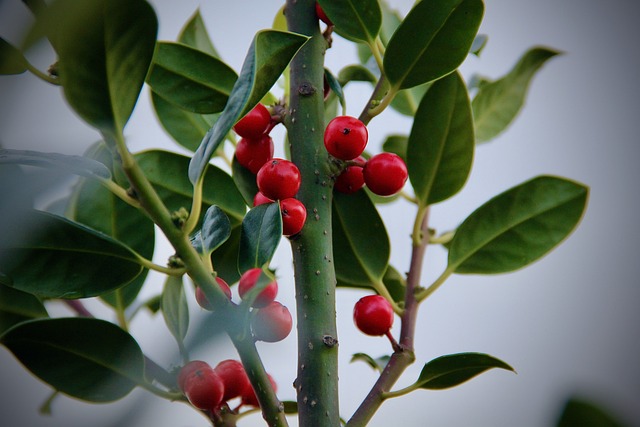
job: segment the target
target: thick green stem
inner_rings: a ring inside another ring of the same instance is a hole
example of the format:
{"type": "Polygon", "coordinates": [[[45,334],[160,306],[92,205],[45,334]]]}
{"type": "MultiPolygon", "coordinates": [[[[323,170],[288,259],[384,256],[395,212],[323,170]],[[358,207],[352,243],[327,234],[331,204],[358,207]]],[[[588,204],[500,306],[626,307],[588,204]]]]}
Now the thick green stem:
{"type": "Polygon", "coordinates": [[[287,0],[286,13],[289,30],[312,37],[291,62],[289,113],[285,122],[291,147],[292,160],[298,165],[302,176],[302,184],[297,197],[303,202],[307,210],[307,221],[301,233],[291,239],[295,273],[297,310],[298,346],[298,364],[296,386],[300,426],[339,426],[338,385],[337,368],[338,358],[335,304],[335,288],[336,282],[333,260],[331,222],[332,176],[327,153],[323,144],[324,115],[323,100],[323,59],[327,44],[319,29],[314,0],[287,0]]]}

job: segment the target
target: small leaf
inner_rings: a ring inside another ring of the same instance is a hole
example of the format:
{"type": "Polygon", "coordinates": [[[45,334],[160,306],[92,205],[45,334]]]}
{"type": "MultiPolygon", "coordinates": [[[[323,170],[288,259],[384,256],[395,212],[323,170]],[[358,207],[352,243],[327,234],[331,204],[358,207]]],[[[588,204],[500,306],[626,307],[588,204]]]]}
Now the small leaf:
{"type": "Polygon", "coordinates": [[[111,179],[111,171],[103,164],[90,158],[74,155],[66,155],[55,153],[45,153],[36,151],[5,149],[0,149],[0,164],[21,164],[55,169],[75,174],[86,177],[107,180],[111,179]]]}
{"type": "Polygon", "coordinates": [[[445,0],[440,2],[422,1],[417,3],[408,14],[393,35],[387,46],[384,58],[384,71],[391,85],[397,89],[405,89],[435,80],[454,71],[466,57],[479,27],[484,11],[483,0],[445,0]]]}
{"type": "Polygon", "coordinates": [[[426,389],[437,390],[449,388],[459,385],[488,370],[494,368],[499,368],[515,372],[513,368],[504,362],[487,354],[475,353],[461,353],[438,357],[424,365],[416,384],[419,388],[426,389]]]}
{"type": "Polygon", "coordinates": [[[337,279],[343,282],[356,285],[371,286],[372,283],[381,281],[387,268],[390,254],[390,247],[387,233],[384,224],[372,202],[363,190],[350,195],[334,192],[332,225],[334,240],[333,244],[334,258],[337,279]]]}
{"type": "Polygon", "coordinates": [[[177,341],[180,347],[183,347],[183,342],[188,330],[189,324],[189,314],[187,302],[184,289],[182,277],[168,276],[166,280],[161,299],[160,305],[166,325],[171,333],[177,341]]]}
{"type": "Polygon", "coordinates": [[[11,279],[11,287],[46,298],[62,298],[71,299],[97,296],[118,288],[128,283],[139,275],[142,269],[130,249],[112,238],[69,220],[39,211],[24,211],[22,218],[0,242],[0,270],[11,279]]]}
{"type": "Polygon", "coordinates": [[[454,72],[434,83],[423,98],[415,117],[407,148],[407,166],[410,180],[417,198],[422,205],[428,205],[442,201],[452,196],[460,190],[466,181],[471,169],[475,145],[473,130],[473,121],[469,99],[464,83],[458,73],[454,72]]]}
{"type": "Polygon", "coordinates": [[[195,113],[205,114],[218,113],[224,108],[237,77],[235,71],[222,61],[199,50],[179,43],[163,42],[158,42],[154,53],[153,62],[146,80],[153,91],[165,100],[185,110],[195,113]]]}
{"type": "Polygon", "coordinates": [[[488,36],[483,34],[480,34],[475,37],[470,49],[470,53],[474,54],[474,55],[479,57],[482,51],[485,47],[488,41],[488,36]]]}
{"type": "Polygon", "coordinates": [[[246,168],[239,164],[239,163],[234,155],[232,162],[232,177],[238,189],[242,195],[247,206],[253,207],[253,200],[255,195],[258,191],[256,180],[256,176],[246,168]]]}
{"type": "Polygon", "coordinates": [[[125,396],[139,383],[143,382],[144,370],[144,360],[143,355],[136,341],[127,333],[112,323],[92,318],[58,318],[33,320],[18,324],[4,333],[0,338],[0,343],[7,347],[22,364],[35,375],[58,391],[79,399],[97,403],[115,401],[125,396]]]}
{"type": "Polygon", "coordinates": [[[546,254],[568,236],[580,221],[587,203],[588,190],[586,186],[561,178],[549,176],[540,176],[517,186],[493,198],[473,212],[458,228],[451,242],[448,259],[448,268],[459,274],[492,274],[512,271],[528,265],[546,254]]]}
{"type": "Polygon", "coordinates": [[[345,38],[352,41],[362,41],[370,44],[374,43],[379,32],[382,22],[382,15],[380,7],[376,0],[344,0],[339,2],[327,0],[319,0],[318,2],[335,27],[335,31],[340,35],[345,38]]]}
{"type": "MultiPolygon", "coordinates": [[[[5,331],[14,325],[27,320],[49,316],[43,304],[38,298],[31,294],[14,289],[0,284],[0,335],[5,331]]],[[[0,283],[3,281],[0,277],[0,283]]]]}
{"type": "Polygon", "coordinates": [[[546,61],[561,53],[557,51],[542,47],[537,47],[529,50],[523,55],[513,69],[503,77],[499,79],[481,86],[472,103],[475,122],[476,136],[478,142],[485,142],[494,138],[507,128],[520,111],[524,103],[528,88],[535,73],[543,66],[546,61]]]}
{"type": "Polygon", "coordinates": [[[358,361],[366,362],[370,367],[379,372],[382,372],[391,357],[387,355],[375,359],[369,355],[364,353],[356,353],[352,355],[350,362],[351,363],[358,361]]]}
{"type": "Polygon", "coordinates": [[[346,102],[342,87],[338,80],[329,70],[325,68],[324,73],[324,77],[329,87],[338,98],[340,102],[343,112],[346,111],[346,102]]]}
{"type": "Polygon", "coordinates": [[[0,37],[0,75],[19,74],[24,73],[27,69],[27,62],[20,50],[13,46],[4,39],[0,37]]]}
{"type": "Polygon", "coordinates": [[[406,286],[406,282],[405,277],[398,272],[393,266],[389,265],[383,277],[383,283],[391,296],[395,302],[403,302],[405,299],[406,286]]]}
{"type": "Polygon", "coordinates": [[[213,205],[206,212],[203,221],[202,228],[191,238],[191,242],[198,252],[202,254],[209,254],[214,251],[224,243],[229,237],[231,233],[231,224],[226,214],[217,206],[213,205]]]}
{"type": "Polygon", "coordinates": [[[401,157],[406,163],[406,159],[407,149],[409,138],[405,135],[388,135],[383,143],[382,147],[383,151],[388,152],[394,153],[401,157]]]}
{"type": "Polygon", "coordinates": [[[271,203],[257,206],[251,209],[246,215],[242,223],[242,228],[238,260],[238,269],[241,274],[252,268],[261,267],[269,262],[273,256],[282,236],[282,220],[279,205],[278,203],[271,203]]]}
{"type": "Polygon", "coordinates": [[[256,34],[245,59],[240,75],[233,88],[227,104],[218,120],[205,136],[192,159],[189,168],[189,179],[195,185],[201,178],[213,154],[237,120],[253,108],[269,91],[294,56],[306,41],[308,37],[292,33],[270,30],[263,30],[256,34]]]}
{"type": "Polygon", "coordinates": [[[624,425],[611,414],[601,406],[589,401],[577,397],[573,397],[567,401],[558,420],[557,427],[623,427],[624,425]]]}
{"type": "Polygon", "coordinates": [[[242,227],[239,222],[237,225],[233,226],[229,238],[217,249],[211,254],[211,260],[214,268],[218,275],[226,281],[227,283],[232,284],[238,281],[240,277],[238,269],[238,256],[240,245],[242,227]]]}
{"type": "Polygon", "coordinates": [[[395,96],[391,103],[391,107],[401,114],[411,117],[415,116],[419,104],[432,83],[425,83],[411,88],[400,90],[395,96]]]}
{"type": "Polygon", "coordinates": [[[199,10],[196,10],[181,31],[178,38],[178,42],[197,49],[211,56],[218,58],[220,57],[211,40],[199,10]]]}

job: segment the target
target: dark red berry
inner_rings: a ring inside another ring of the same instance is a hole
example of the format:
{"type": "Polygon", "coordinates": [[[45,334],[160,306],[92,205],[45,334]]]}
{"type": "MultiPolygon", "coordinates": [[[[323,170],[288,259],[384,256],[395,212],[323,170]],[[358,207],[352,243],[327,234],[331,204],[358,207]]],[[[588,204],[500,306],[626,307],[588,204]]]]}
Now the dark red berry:
{"type": "MultiPolygon", "coordinates": [[[[199,305],[204,309],[211,311],[213,311],[213,307],[206,296],[203,290],[198,286],[196,289],[196,300],[199,305]]],[[[232,295],[231,290],[228,284],[221,278],[216,276],[216,281],[221,289],[231,301],[232,295]]]]}
{"type": "Polygon", "coordinates": [[[298,191],[301,181],[301,176],[298,167],[290,161],[278,158],[274,158],[264,164],[258,172],[256,178],[258,189],[265,196],[273,200],[281,200],[294,197],[298,191]]]}
{"type": "Polygon", "coordinates": [[[362,298],[355,304],[353,314],[354,322],[360,331],[368,335],[377,336],[384,335],[389,331],[393,324],[394,318],[394,313],[391,304],[383,297],[379,295],[370,295],[362,298]]]}
{"type": "Polygon", "coordinates": [[[282,220],[282,233],[286,236],[290,236],[298,233],[303,229],[307,214],[304,204],[295,198],[289,198],[281,200],[280,205],[282,220]]]}
{"type": "Polygon", "coordinates": [[[315,9],[316,7],[316,13],[319,19],[329,26],[334,25],[331,21],[327,16],[324,11],[319,4],[319,3],[316,2],[315,9]]]}
{"type": "Polygon", "coordinates": [[[273,200],[268,198],[262,194],[259,190],[255,195],[253,201],[253,205],[254,207],[262,204],[272,203],[275,201],[273,200]]]}
{"type": "Polygon", "coordinates": [[[254,108],[235,124],[234,129],[236,133],[242,137],[257,140],[266,132],[270,125],[271,121],[271,115],[266,107],[261,104],[257,104],[254,108]]]}
{"type": "MultiPolygon", "coordinates": [[[[256,284],[263,270],[259,268],[252,268],[243,273],[239,281],[238,290],[240,298],[244,299],[247,294],[256,284]]],[[[264,307],[270,304],[275,298],[277,296],[278,288],[277,282],[274,280],[267,285],[257,296],[253,302],[252,307],[257,308],[264,307]]]]}
{"type": "Polygon", "coordinates": [[[239,164],[248,169],[251,173],[256,174],[264,164],[273,158],[274,146],[272,138],[268,135],[264,135],[256,139],[241,138],[236,147],[235,154],[237,160],[239,164]]]}
{"type": "Polygon", "coordinates": [[[224,393],[224,385],[221,379],[210,366],[194,370],[185,377],[184,384],[184,394],[192,405],[197,408],[202,410],[213,411],[221,404],[224,393]]]}
{"type": "Polygon", "coordinates": [[[408,173],[406,165],[402,158],[393,153],[388,153],[384,152],[376,155],[368,160],[363,169],[363,174],[364,180],[368,188],[375,194],[382,196],[389,196],[398,193],[403,187],[408,177],[408,173]]]}
{"type": "MultiPolygon", "coordinates": [[[[241,404],[246,405],[257,407],[260,405],[255,394],[254,388],[250,385],[244,389],[241,398],[241,404]]],[[[274,391],[277,392],[277,385],[275,381],[271,375],[267,374],[268,379],[274,391]]]]}
{"type": "Polygon", "coordinates": [[[255,339],[260,341],[269,342],[277,342],[282,340],[288,336],[292,329],[292,317],[287,307],[276,301],[273,301],[268,305],[255,311],[251,320],[251,328],[255,339]]]}
{"type": "Polygon", "coordinates": [[[246,387],[251,387],[249,379],[241,362],[233,359],[228,359],[220,362],[214,369],[216,373],[221,379],[224,385],[224,394],[221,401],[227,401],[233,398],[240,396],[246,387]]]}
{"type": "Polygon", "coordinates": [[[195,371],[199,369],[204,369],[211,368],[209,364],[203,361],[199,360],[193,360],[184,365],[180,370],[177,377],[177,384],[179,389],[184,392],[184,385],[186,378],[192,374],[195,371]]]}
{"type": "Polygon", "coordinates": [[[361,155],[367,145],[368,137],[368,131],[364,123],[354,117],[348,116],[338,116],[331,120],[327,126],[324,133],[324,144],[328,152],[334,157],[343,160],[352,160],[361,155]]]}

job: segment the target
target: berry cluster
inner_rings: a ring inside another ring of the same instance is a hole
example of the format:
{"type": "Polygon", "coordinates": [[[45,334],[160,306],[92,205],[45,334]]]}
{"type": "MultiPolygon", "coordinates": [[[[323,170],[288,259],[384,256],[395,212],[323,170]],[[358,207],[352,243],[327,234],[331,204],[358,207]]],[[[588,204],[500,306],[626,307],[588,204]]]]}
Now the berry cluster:
{"type": "Polygon", "coordinates": [[[338,191],[349,194],[358,191],[365,185],[375,194],[382,196],[390,196],[399,192],[403,187],[408,177],[408,172],[404,161],[397,154],[384,152],[373,156],[367,160],[362,155],[368,141],[368,132],[365,124],[356,118],[348,116],[338,116],[331,120],[324,131],[324,145],[330,155],[337,159],[345,161],[347,166],[336,179],[334,188],[338,191]]]}

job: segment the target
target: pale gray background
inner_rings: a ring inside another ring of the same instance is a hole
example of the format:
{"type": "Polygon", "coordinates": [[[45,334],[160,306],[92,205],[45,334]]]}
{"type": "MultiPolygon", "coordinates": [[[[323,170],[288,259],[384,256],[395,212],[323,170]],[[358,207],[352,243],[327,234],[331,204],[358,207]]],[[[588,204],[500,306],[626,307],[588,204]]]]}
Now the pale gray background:
{"type": "MultiPolygon", "coordinates": [[[[475,165],[467,186],[457,197],[432,208],[432,225],[443,231],[451,228],[491,196],[539,174],[558,174],[591,186],[589,208],[578,230],[551,255],[520,272],[496,276],[454,276],[421,308],[417,347],[417,362],[399,382],[398,387],[410,384],[417,376],[423,363],[439,355],[464,351],[479,351],[494,355],[514,365],[519,375],[493,370],[456,389],[437,392],[420,391],[384,404],[371,426],[538,427],[552,426],[565,398],[574,392],[595,399],[632,426],[640,426],[640,309],[637,202],[638,168],[638,53],[640,9],[633,0],[488,0],[481,32],[489,35],[489,43],[480,59],[471,56],[461,69],[466,79],[476,72],[495,79],[508,71],[525,49],[540,43],[566,52],[548,63],[535,79],[524,111],[509,131],[492,143],[478,147],[475,165]]],[[[52,417],[39,417],[37,409],[50,391],[22,368],[5,349],[0,349],[0,423],[3,427],[198,426],[207,422],[184,404],[169,404],[138,389],[123,401],[107,405],[89,405],[64,397],[54,401],[52,417]]],[[[81,124],[65,107],[59,90],[28,76],[0,77],[0,143],[7,146],[80,154],[99,134],[81,124]]],[[[238,71],[254,32],[269,27],[281,1],[187,1],[153,0],[160,22],[160,39],[174,40],[183,24],[198,6],[221,56],[238,71]]],[[[348,418],[376,377],[365,364],[349,364],[350,354],[363,350],[377,357],[389,351],[385,340],[357,334],[351,320],[352,304],[364,293],[340,290],[338,312],[340,338],[341,412],[348,418]]],[[[293,335],[279,344],[259,344],[267,368],[279,382],[281,399],[294,399],[295,339],[293,335]]],[[[156,123],[145,91],[126,131],[132,150],[160,146],[179,151],[156,123]]],[[[392,264],[401,270],[408,268],[410,226],[415,210],[409,205],[401,203],[381,209],[393,239],[392,264]]],[[[160,317],[142,317],[131,325],[144,350],[160,363],[175,363],[173,345],[160,317]]],[[[0,0],[0,35],[17,41],[30,16],[19,0],[0,0]]],[[[370,124],[370,150],[376,151],[387,132],[409,133],[410,121],[390,111],[370,124]]],[[[280,300],[294,308],[288,244],[282,241],[274,265],[279,265],[280,300]]],[[[327,64],[334,72],[354,61],[354,48],[337,37],[334,48],[327,53],[327,64]]],[[[425,285],[440,273],[445,252],[431,247],[427,254],[425,285]]],[[[358,115],[370,87],[353,85],[347,92],[350,114],[358,115]]],[[[210,347],[193,355],[214,362],[235,354],[225,341],[216,348],[210,347]]],[[[33,58],[43,69],[53,60],[44,49],[33,58]]],[[[395,0],[389,4],[406,14],[413,1],[395,0]]],[[[261,425],[258,416],[242,421],[241,426],[261,425]]],[[[159,281],[146,287],[145,293],[151,295],[161,287],[159,281]]],[[[160,249],[155,260],[163,263],[170,250],[160,249]]],[[[104,312],[98,303],[87,303],[98,313],[104,312]]],[[[52,308],[54,314],[68,314],[64,310],[52,308]]],[[[194,319],[202,317],[193,305],[194,319]]]]}

